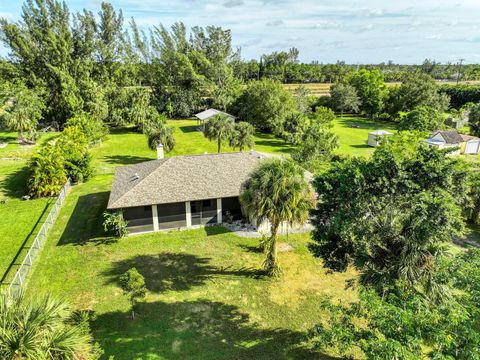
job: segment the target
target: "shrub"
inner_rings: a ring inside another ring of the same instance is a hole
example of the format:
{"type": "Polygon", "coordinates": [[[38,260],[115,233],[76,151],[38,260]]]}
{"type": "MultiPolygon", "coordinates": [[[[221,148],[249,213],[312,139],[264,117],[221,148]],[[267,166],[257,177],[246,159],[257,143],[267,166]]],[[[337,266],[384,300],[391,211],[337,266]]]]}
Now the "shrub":
{"type": "Polygon", "coordinates": [[[64,160],[63,155],[58,146],[47,145],[41,148],[37,154],[33,156],[30,164],[31,172],[27,182],[28,191],[31,197],[43,197],[56,196],[67,181],[67,174],[64,165],[64,160]]]}
{"type": "Polygon", "coordinates": [[[95,143],[99,142],[105,138],[108,133],[108,129],[105,123],[102,121],[85,113],[81,114],[69,119],[66,123],[66,127],[76,127],[80,128],[87,138],[89,144],[95,143]]]}
{"type": "Polygon", "coordinates": [[[103,215],[104,219],[103,225],[106,233],[112,234],[120,238],[125,237],[128,233],[127,227],[128,223],[123,217],[123,213],[120,211],[111,212],[105,211],[103,215]]]}
{"type": "Polygon", "coordinates": [[[88,140],[86,136],[79,127],[73,126],[64,129],[57,142],[56,145],[60,150],[63,156],[64,162],[64,166],[68,176],[72,179],[73,182],[79,182],[88,180],[93,175],[93,169],[91,163],[92,158],[88,150],[88,140]]]}
{"type": "Polygon", "coordinates": [[[132,308],[132,318],[134,318],[135,314],[134,310],[137,303],[141,299],[145,298],[146,294],[146,289],[144,277],[140,274],[136,268],[131,268],[120,277],[120,284],[123,291],[125,295],[129,298],[132,308]]]}

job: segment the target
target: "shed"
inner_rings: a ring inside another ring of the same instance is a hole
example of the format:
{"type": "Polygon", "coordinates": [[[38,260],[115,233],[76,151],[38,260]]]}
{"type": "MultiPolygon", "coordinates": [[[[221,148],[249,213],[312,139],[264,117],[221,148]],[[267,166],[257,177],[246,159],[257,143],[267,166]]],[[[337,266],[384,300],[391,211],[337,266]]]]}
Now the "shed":
{"type": "Polygon", "coordinates": [[[386,136],[392,135],[392,133],[384,130],[375,130],[377,131],[369,132],[368,137],[368,145],[374,147],[375,147],[379,146],[383,138],[386,136]]]}
{"type": "Polygon", "coordinates": [[[235,120],[235,117],[232,115],[221,111],[216,109],[211,108],[203,111],[199,113],[195,114],[195,116],[198,120],[199,125],[203,125],[204,127],[205,121],[207,121],[213,117],[221,114],[222,115],[226,116],[235,120]]]}

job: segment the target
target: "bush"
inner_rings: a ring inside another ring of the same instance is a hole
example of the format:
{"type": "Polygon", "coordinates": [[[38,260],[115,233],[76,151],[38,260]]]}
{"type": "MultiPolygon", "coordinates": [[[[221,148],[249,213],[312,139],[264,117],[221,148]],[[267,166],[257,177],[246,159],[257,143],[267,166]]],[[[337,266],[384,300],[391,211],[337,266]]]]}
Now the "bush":
{"type": "Polygon", "coordinates": [[[80,128],[87,138],[89,144],[97,143],[104,139],[108,133],[108,129],[105,123],[102,121],[85,113],[84,113],[69,119],[66,123],[65,127],[76,127],[80,128]]]}
{"type": "Polygon", "coordinates": [[[123,217],[123,213],[120,211],[111,212],[105,211],[103,215],[104,219],[103,225],[105,232],[113,235],[120,238],[124,237],[128,235],[127,227],[128,223],[123,217]]]}
{"type": "Polygon", "coordinates": [[[64,166],[68,176],[74,182],[80,182],[88,180],[93,175],[93,169],[91,163],[92,158],[88,150],[88,139],[79,127],[70,126],[64,129],[56,144],[63,156],[64,162],[64,166]]]}
{"type": "Polygon", "coordinates": [[[46,197],[57,196],[63,186],[67,180],[67,174],[64,165],[64,160],[63,155],[58,146],[47,145],[41,148],[37,154],[33,156],[30,165],[31,173],[28,179],[27,184],[29,195],[33,197],[46,197]]]}

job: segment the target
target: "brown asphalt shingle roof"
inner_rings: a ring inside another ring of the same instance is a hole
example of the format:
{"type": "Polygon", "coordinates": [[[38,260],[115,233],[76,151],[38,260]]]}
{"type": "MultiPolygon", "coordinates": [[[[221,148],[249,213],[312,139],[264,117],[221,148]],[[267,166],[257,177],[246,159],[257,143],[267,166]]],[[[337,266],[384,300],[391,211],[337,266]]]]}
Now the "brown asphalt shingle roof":
{"type": "Polygon", "coordinates": [[[238,196],[242,185],[247,179],[249,175],[256,167],[259,161],[265,158],[263,154],[253,151],[249,152],[195,155],[191,156],[181,156],[155,160],[117,168],[107,208],[112,209],[159,204],[238,196]]]}
{"type": "Polygon", "coordinates": [[[441,134],[447,144],[459,144],[463,142],[464,141],[462,137],[458,132],[454,131],[437,131],[433,136],[438,135],[436,134],[441,134]]]}

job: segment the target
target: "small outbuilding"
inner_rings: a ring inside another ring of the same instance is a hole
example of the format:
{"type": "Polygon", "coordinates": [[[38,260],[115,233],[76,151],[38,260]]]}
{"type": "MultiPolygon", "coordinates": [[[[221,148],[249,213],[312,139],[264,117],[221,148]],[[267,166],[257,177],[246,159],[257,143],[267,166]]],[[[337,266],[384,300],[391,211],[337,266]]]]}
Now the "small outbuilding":
{"type": "Polygon", "coordinates": [[[234,116],[225,112],[215,109],[208,109],[194,115],[198,119],[198,124],[203,126],[204,127],[206,121],[207,121],[211,118],[218,115],[223,115],[235,120],[234,116]]]}
{"type": "Polygon", "coordinates": [[[452,148],[456,148],[458,149],[451,154],[453,155],[466,154],[475,155],[480,153],[480,138],[473,136],[461,134],[455,131],[435,131],[429,139],[425,140],[426,144],[431,147],[436,147],[440,149],[452,148]]]}
{"type": "Polygon", "coordinates": [[[368,137],[368,145],[374,147],[376,147],[380,145],[384,137],[392,135],[392,133],[384,130],[375,130],[377,131],[369,132],[368,137]]]}

